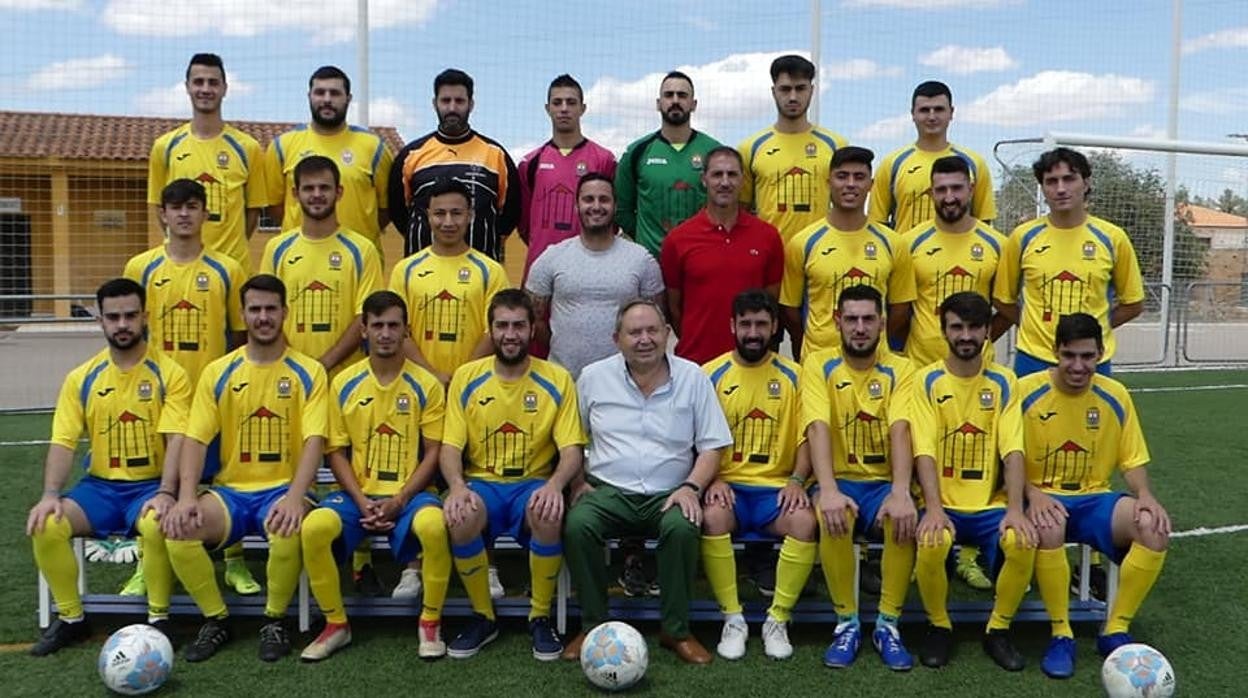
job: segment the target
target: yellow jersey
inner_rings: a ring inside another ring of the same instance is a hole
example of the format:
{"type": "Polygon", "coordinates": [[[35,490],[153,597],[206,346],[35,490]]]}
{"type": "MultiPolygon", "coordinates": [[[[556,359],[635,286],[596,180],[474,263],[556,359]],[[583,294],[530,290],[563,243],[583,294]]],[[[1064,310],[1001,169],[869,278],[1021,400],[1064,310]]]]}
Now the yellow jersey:
{"type": "Polygon", "coordinates": [[[74,451],[83,432],[88,434],[89,448],[83,467],[90,475],[108,480],[137,481],[156,479],[162,475],[165,452],[165,436],[185,431],[191,399],[191,385],[184,370],[172,359],[150,345],[139,363],[124,370],[114,364],[107,348],[69,372],[62,385],[52,423],[51,442],[74,451]]]}
{"type": "Polygon", "coordinates": [[[500,264],[484,254],[471,249],[455,256],[442,256],[434,253],[430,246],[396,263],[391,273],[390,289],[403,297],[408,306],[411,337],[434,370],[449,376],[470,359],[473,349],[488,333],[488,304],[497,292],[508,287],[507,273],[500,264]]]}
{"type": "Polygon", "coordinates": [[[494,356],[474,360],[456,370],[449,385],[443,442],[464,452],[464,477],[493,481],[507,481],[531,478],[548,478],[552,472],[560,449],[588,442],[581,424],[574,383],[569,372],[558,365],[531,357],[529,369],[520,380],[506,381],[494,374],[494,356]]]}
{"type": "Polygon", "coordinates": [[[227,124],[218,136],[208,139],[196,138],[189,122],[158,137],[150,150],[147,201],[153,205],[160,205],[163,188],[176,179],[190,179],[203,185],[207,194],[207,219],[202,228],[203,243],[208,249],[232,257],[246,272],[251,270],[247,241],[246,210],[263,208],[269,202],[266,190],[263,153],[259,144],[253,137],[227,124]]]}
{"type": "Polygon", "coordinates": [[[780,304],[801,309],[805,330],[802,355],[840,346],[840,335],[833,315],[840,292],[849,286],[869,285],[884,295],[886,305],[912,302],[915,298],[914,280],[911,274],[894,272],[909,269],[908,252],[897,234],[883,225],[871,223],[856,231],[843,231],[832,227],[824,220],[808,227],[785,243],[785,269],[779,297],[780,304]]]}
{"type": "Polygon", "coordinates": [[[703,370],[708,374],[733,435],[733,446],[723,449],[718,477],[729,483],[758,486],[782,487],[793,473],[798,447],[801,443],[799,386],[801,382],[801,366],[789,359],[772,352],[765,362],[757,366],[746,366],[737,362],[732,352],[728,352],[703,365],[703,370]]]}
{"type": "Polygon", "coordinates": [[[1124,471],[1146,465],[1150,458],[1133,402],[1126,388],[1114,379],[1094,373],[1090,388],[1079,394],[1064,393],[1055,385],[1048,370],[1026,376],[1018,381],[1023,417],[1028,482],[1049,493],[1072,495],[1110,492],[1110,475],[1117,469],[1124,471]]]}
{"type": "Polygon", "coordinates": [[[985,160],[975,152],[949,143],[945,148],[939,151],[925,151],[912,144],[888,154],[875,169],[875,176],[870,198],[868,215],[871,220],[887,224],[898,230],[907,230],[933,219],[936,213],[930,190],[932,164],[942,157],[956,155],[966,162],[970,170],[972,185],[971,215],[982,221],[992,221],[997,215],[991,172],[985,160]]]}
{"type": "Polygon", "coordinates": [[[172,260],[163,245],[131,257],[122,275],[139,283],[145,289],[149,339],[184,368],[192,385],[196,383],[205,365],[229,351],[229,333],[245,331],[238,290],[246,279],[245,272],[234,258],[205,250],[194,260],[183,263],[172,260]]]}
{"type": "Polygon", "coordinates": [[[411,361],[405,362],[399,375],[387,385],[382,385],[372,370],[368,358],[349,366],[332,381],[330,407],[330,433],[327,451],[346,449],[357,481],[365,495],[389,497],[399,493],[418,465],[422,454],[422,438],[437,442],[441,442],[445,409],[445,395],[443,387],[431,373],[411,361]]]}
{"type": "Polygon", "coordinates": [[[321,363],[290,348],[276,361],[260,364],[248,360],[244,346],[209,364],[197,384],[186,436],[206,445],[219,435],[221,466],[212,483],[243,491],[255,491],[289,484],[293,478],[306,438],[328,436],[328,380],[321,363]]]}
{"type": "Polygon", "coordinates": [[[1109,324],[1110,312],[1115,303],[1131,304],[1143,301],[1145,297],[1139,263],[1131,241],[1122,228],[1090,215],[1082,225],[1069,229],[1055,228],[1046,216],[1019,225],[1006,240],[994,287],[994,297],[1006,304],[1021,303],[1017,350],[1051,364],[1056,363],[1054,348],[1056,325],[1063,315],[1081,312],[1093,315],[1101,324],[1104,337],[1104,362],[1113,358],[1116,346],[1115,336],[1109,324]]]}
{"type": "Polygon", "coordinates": [[[740,200],[760,218],[776,227],[785,241],[806,227],[825,218],[830,202],[829,168],[831,159],[836,150],[847,145],[846,139],[841,135],[817,126],[803,133],[780,133],[773,125],[745,139],[738,147],[745,167],[740,200]]]}
{"type": "Polygon", "coordinates": [[[948,372],[942,361],[931,364],[916,372],[912,383],[911,428],[915,457],[928,456],[935,460],[943,507],[957,511],[971,512],[1006,506],[1006,494],[1002,486],[1002,458],[1013,452],[1023,453],[1024,445],[1019,393],[1014,372],[998,364],[986,364],[979,374],[965,379],[948,372]]]}
{"type": "Polygon", "coordinates": [[[383,140],[368,129],[357,126],[348,126],[336,134],[321,135],[306,125],[278,135],[265,151],[267,196],[269,205],[285,204],[282,225],[285,230],[302,226],[302,212],[297,198],[293,195],[295,166],[308,155],[322,155],[334,161],[339,170],[343,193],[337,202],[336,213],[342,226],[355,231],[370,241],[377,251],[381,252],[378,212],[388,208],[388,182],[394,156],[383,140]]]}

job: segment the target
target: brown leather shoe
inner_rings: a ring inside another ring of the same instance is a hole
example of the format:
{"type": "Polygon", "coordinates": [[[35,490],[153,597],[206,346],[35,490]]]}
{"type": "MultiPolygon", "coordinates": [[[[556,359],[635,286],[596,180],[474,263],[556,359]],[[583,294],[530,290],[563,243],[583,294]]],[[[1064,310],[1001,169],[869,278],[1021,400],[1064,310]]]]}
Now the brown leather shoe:
{"type": "Polygon", "coordinates": [[[568,661],[579,661],[582,647],[588,632],[583,630],[565,644],[564,648],[560,655],[560,659],[568,661]]]}
{"type": "Polygon", "coordinates": [[[713,657],[692,634],[682,638],[675,638],[662,631],[659,637],[661,646],[673,651],[683,661],[690,664],[704,665],[712,662],[713,657]]]}

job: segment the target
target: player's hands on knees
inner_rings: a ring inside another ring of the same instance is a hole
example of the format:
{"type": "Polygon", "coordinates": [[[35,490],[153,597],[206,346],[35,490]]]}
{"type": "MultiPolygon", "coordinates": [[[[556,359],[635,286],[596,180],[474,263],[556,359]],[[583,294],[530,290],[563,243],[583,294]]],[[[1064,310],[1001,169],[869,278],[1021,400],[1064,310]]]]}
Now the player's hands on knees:
{"type": "Polygon", "coordinates": [[[449,491],[444,504],[445,517],[449,526],[457,526],[467,519],[469,515],[477,510],[478,506],[477,501],[470,489],[463,485],[453,488],[449,491]]]}
{"type": "Polygon", "coordinates": [[[301,523],[305,513],[304,503],[301,499],[292,497],[284,494],[270,509],[266,518],[265,527],[268,531],[284,537],[293,535],[299,532],[301,523]]]}
{"type": "Polygon", "coordinates": [[[877,518],[877,524],[882,526],[885,518],[892,521],[894,541],[898,543],[908,543],[914,539],[918,521],[917,509],[909,493],[891,492],[885,499],[877,518]]]}
{"type": "Polygon", "coordinates": [[[161,519],[162,530],[167,538],[178,539],[190,538],[193,531],[202,525],[202,515],[198,506],[198,497],[193,495],[189,497],[179,498],[178,502],[173,506],[166,516],[161,519]]]}
{"type": "Polygon", "coordinates": [[[1016,534],[1017,546],[1031,548],[1038,546],[1039,538],[1036,528],[1022,511],[1007,509],[1006,513],[999,525],[999,532],[1003,537],[1008,529],[1013,529],[1016,534]]]}
{"type": "Polygon", "coordinates": [[[855,516],[858,511],[858,506],[853,500],[838,490],[830,488],[821,488],[819,494],[818,508],[820,514],[823,518],[830,534],[834,536],[842,536],[850,533],[850,522],[846,512],[852,512],[855,516]]]}
{"type": "Polygon", "coordinates": [[[1028,493],[1028,505],[1027,514],[1033,526],[1038,529],[1045,529],[1064,528],[1068,515],[1067,509],[1055,498],[1046,493],[1034,490],[1028,493]]]}
{"type": "Polygon", "coordinates": [[[921,545],[934,546],[940,543],[942,531],[949,531],[951,536],[956,536],[956,529],[942,507],[929,504],[925,512],[919,521],[915,531],[916,540],[921,545]]]}
{"type": "Polygon", "coordinates": [[[53,516],[59,520],[63,515],[63,508],[60,496],[51,494],[43,496],[40,500],[31,510],[28,516],[26,531],[28,536],[38,532],[42,532],[48,516],[53,516]]]}
{"type": "Polygon", "coordinates": [[[790,480],[779,492],[777,496],[777,504],[781,511],[790,514],[797,510],[806,509],[811,506],[809,497],[802,485],[790,480]]]}
{"type": "Polygon", "coordinates": [[[528,508],[540,521],[557,522],[562,519],[564,512],[564,500],[562,491],[557,489],[552,483],[548,482],[533,492],[528,503],[528,508]]]}
{"type": "Polygon", "coordinates": [[[1151,532],[1158,535],[1162,535],[1168,538],[1172,532],[1172,525],[1169,515],[1157,499],[1149,493],[1136,498],[1133,519],[1138,528],[1150,524],[1151,532]],[[1151,521],[1146,520],[1151,517],[1151,521]]]}
{"type": "Polygon", "coordinates": [[[702,507],[698,496],[690,487],[678,487],[667,498],[661,510],[665,512],[675,506],[679,508],[683,516],[694,525],[700,526],[702,519],[702,507]]]}
{"type": "Polygon", "coordinates": [[[717,479],[708,486],[704,495],[704,501],[706,506],[719,506],[725,508],[733,508],[735,505],[735,493],[729,484],[721,480],[717,479]]]}
{"type": "Polygon", "coordinates": [[[140,512],[140,520],[149,510],[155,512],[158,521],[163,519],[177,502],[173,495],[166,492],[159,492],[145,502],[140,512]]]}

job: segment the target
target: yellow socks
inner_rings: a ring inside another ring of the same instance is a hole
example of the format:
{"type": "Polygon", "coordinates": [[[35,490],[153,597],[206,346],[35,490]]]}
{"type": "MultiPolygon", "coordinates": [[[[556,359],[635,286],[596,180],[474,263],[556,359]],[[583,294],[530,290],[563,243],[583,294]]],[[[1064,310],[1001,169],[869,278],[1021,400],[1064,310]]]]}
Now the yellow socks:
{"type": "Polygon", "coordinates": [[[343,601],[338,569],[332,553],[332,542],[341,535],[342,522],[337,513],[330,509],[319,508],[311,511],[302,523],[300,536],[302,552],[311,590],[328,622],[334,624],[342,624],[347,622],[343,601]]]}
{"type": "Polygon", "coordinates": [[[916,549],[913,541],[903,544],[894,541],[892,519],[884,518],[884,540],[881,561],[881,591],[879,605],[880,614],[894,619],[900,617],[906,598],[915,564],[916,549]]]}
{"type": "Polygon", "coordinates": [[[1008,628],[1017,609],[1026,593],[1027,587],[1032,577],[1036,556],[1035,548],[1023,546],[1016,532],[1012,529],[1007,529],[1001,540],[1000,546],[1004,555],[1004,562],[996,579],[994,603],[987,630],[1002,630],[1008,628]]]}
{"type": "Polygon", "coordinates": [[[528,619],[550,616],[551,603],[555,593],[558,575],[562,562],[562,543],[558,541],[551,544],[545,544],[530,539],[529,548],[529,563],[531,579],[531,607],[528,619]]]}
{"type": "Polygon", "coordinates": [[[1073,634],[1069,621],[1069,609],[1071,570],[1065,549],[1060,547],[1051,549],[1037,549],[1034,570],[1036,585],[1050,619],[1052,636],[1072,638],[1073,634]]]}
{"type": "Polygon", "coordinates": [[[271,618],[284,617],[288,605],[295,593],[299,575],[302,566],[301,541],[299,534],[288,536],[280,536],[268,531],[269,550],[266,571],[268,589],[265,607],[265,615],[271,618]]]}
{"type": "Polygon", "coordinates": [[[924,608],[930,622],[933,626],[949,629],[953,629],[947,610],[948,580],[945,568],[945,561],[952,546],[952,534],[944,529],[936,540],[920,541],[917,547],[915,569],[916,580],[924,608]]]}
{"type": "Polygon", "coordinates": [[[67,517],[48,516],[45,520],[43,531],[34,533],[32,540],[35,561],[48,583],[53,597],[58,607],[60,618],[72,621],[83,617],[82,603],[77,587],[78,565],[69,541],[72,536],[72,527],[67,517]]]}
{"type": "Polygon", "coordinates": [[[173,586],[173,572],[164,536],[161,530],[159,521],[154,511],[148,510],[136,524],[147,591],[149,620],[153,620],[167,618],[173,586]]]}
{"type": "Polygon", "coordinates": [[[811,572],[818,552],[818,545],[812,541],[802,541],[786,535],[779,551],[779,559],[776,570],[776,580],[772,604],[767,614],[776,621],[787,622],[791,619],[791,610],[797,602],[811,572]]]}
{"type": "Polygon", "coordinates": [[[737,587],[735,558],[730,533],[714,536],[703,535],[701,539],[701,552],[706,576],[723,614],[740,614],[742,610],[737,587]]]}
{"type": "Polygon", "coordinates": [[[474,611],[492,620],[495,616],[489,589],[488,574],[488,559],[482,538],[478,537],[462,545],[452,545],[451,550],[456,568],[474,611]]]}
{"type": "Polygon", "coordinates": [[[1123,561],[1121,566],[1118,590],[1103,632],[1107,634],[1127,632],[1131,621],[1159,576],[1166,556],[1166,551],[1154,551],[1138,543],[1133,543],[1123,561]]]}
{"type": "Polygon", "coordinates": [[[202,542],[195,540],[167,540],[166,545],[172,569],[188,593],[194,599],[204,617],[217,618],[227,616],[227,610],[217,583],[212,562],[202,542]]]}
{"type": "Polygon", "coordinates": [[[435,506],[426,506],[417,511],[412,524],[412,530],[420,543],[422,552],[421,573],[423,584],[422,607],[420,621],[439,621],[447,593],[452,562],[447,533],[442,510],[435,506]]]}
{"type": "MultiPolygon", "coordinates": [[[[820,560],[828,590],[838,617],[857,616],[857,591],[854,587],[854,579],[855,563],[852,533],[834,537],[829,533],[822,515],[818,515],[820,530],[818,548],[820,560]]],[[[854,526],[855,518],[852,513],[846,512],[847,523],[851,532],[854,526]]]]}

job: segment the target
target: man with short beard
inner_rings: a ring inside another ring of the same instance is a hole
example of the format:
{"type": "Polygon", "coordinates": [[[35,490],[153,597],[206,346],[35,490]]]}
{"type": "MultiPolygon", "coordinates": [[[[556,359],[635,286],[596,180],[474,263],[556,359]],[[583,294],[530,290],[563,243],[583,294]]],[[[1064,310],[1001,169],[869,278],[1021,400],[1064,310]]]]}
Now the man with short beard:
{"type": "Polygon", "coordinates": [[[440,179],[452,179],[469,188],[473,215],[467,238],[469,245],[497,261],[503,260],[505,239],[519,223],[521,211],[520,180],[514,163],[502,145],[472,129],[469,118],[474,107],[474,80],[468,73],[453,68],[442,71],[435,78],[432,104],[438,119],[438,129],[407,144],[399,153],[389,177],[388,188],[392,217],[397,229],[405,238],[405,256],[431,245],[435,234],[426,215],[430,190],[440,179]]]}
{"type": "Polygon", "coordinates": [[[663,240],[669,231],[696,213],[705,201],[706,189],[701,177],[708,152],[721,144],[713,138],[692,128],[690,119],[697,106],[692,79],[681,71],[671,71],[662,80],[656,106],[662,118],[661,128],[629,145],[622,158],[616,176],[617,198],[617,221],[623,231],[657,257],[663,240]]]}
{"type": "Polygon", "coordinates": [[[312,122],[276,136],[266,151],[266,176],[270,215],[284,231],[299,227],[303,219],[298,199],[290,194],[295,185],[294,169],[304,157],[318,155],[330,158],[338,166],[343,191],[339,198],[338,215],[343,225],[368,239],[381,252],[380,236],[389,221],[387,184],[393,160],[393,154],[383,140],[365,127],[348,125],[346,119],[352,96],[350,78],[336,66],[323,66],[315,71],[310,78],[308,96],[312,122]]]}

